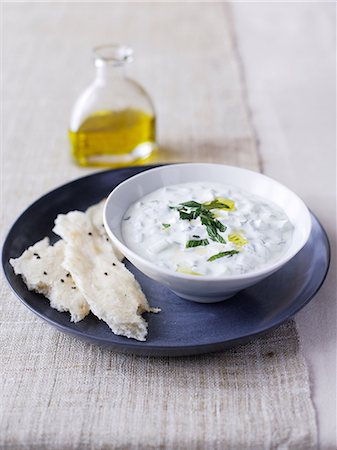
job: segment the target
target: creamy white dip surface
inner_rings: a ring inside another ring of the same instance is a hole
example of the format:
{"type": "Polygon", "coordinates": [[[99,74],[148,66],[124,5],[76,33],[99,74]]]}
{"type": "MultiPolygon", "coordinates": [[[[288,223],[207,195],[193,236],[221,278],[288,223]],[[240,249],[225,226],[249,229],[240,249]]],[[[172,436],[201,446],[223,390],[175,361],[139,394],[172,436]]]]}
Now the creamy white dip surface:
{"type": "Polygon", "coordinates": [[[200,276],[238,275],[253,271],[279,259],[286,251],[291,243],[293,227],[284,211],[268,200],[232,186],[205,182],[200,182],[167,186],[149,194],[130,206],[123,217],[122,232],[126,245],[137,254],[157,265],[173,271],[200,276]]]}

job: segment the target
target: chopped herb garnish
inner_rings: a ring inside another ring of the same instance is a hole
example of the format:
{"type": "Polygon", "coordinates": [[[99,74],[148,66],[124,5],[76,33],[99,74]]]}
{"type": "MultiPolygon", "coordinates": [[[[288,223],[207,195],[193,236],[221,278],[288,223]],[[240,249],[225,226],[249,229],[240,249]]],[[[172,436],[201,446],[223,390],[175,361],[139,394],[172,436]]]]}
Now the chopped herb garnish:
{"type": "Polygon", "coordinates": [[[222,224],[219,220],[215,219],[214,220],[214,224],[217,229],[222,232],[225,232],[227,228],[226,226],[222,224]]]}
{"type": "Polygon", "coordinates": [[[207,202],[202,204],[195,201],[189,201],[182,203],[177,206],[171,206],[168,208],[177,210],[181,219],[190,221],[199,217],[202,224],[206,227],[209,238],[217,242],[225,244],[226,242],[224,238],[218,232],[226,232],[227,227],[220,222],[210,210],[213,209],[234,209],[234,202],[227,199],[218,198],[211,202],[207,202]]]}
{"type": "Polygon", "coordinates": [[[189,221],[197,218],[200,214],[200,213],[199,209],[193,210],[189,212],[188,212],[184,209],[180,209],[179,212],[180,218],[183,220],[189,220],[189,221]]]}
{"type": "Polygon", "coordinates": [[[172,225],[171,224],[163,223],[162,224],[163,228],[167,229],[168,228],[172,225]]]}
{"type": "Polygon", "coordinates": [[[207,261],[213,261],[220,258],[227,256],[228,257],[232,257],[234,255],[239,253],[239,251],[235,250],[232,250],[228,251],[220,252],[214,255],[207,259],[207,261]]]}
{"type": "Polygon", "coordinates": [[[209,244],[209,243],[208,239],[202,239],[200,240],[191,240],[187,241],[186,246],[186,248],[189,248],[201,246],[205,246],[209,244]]]}
{"type": "Polygon", "coordinates": [[[203,205],[195,201],[189,201],[187,202],[182,203],[180,204],[186,207],[193,208],[199,208],[203,205]]]}
{"type": "Polygon", "coordinates": [[[200,219],[202,224],[205,225],[209,236],[213,241],[216,241],[225,244],[226,242],[224,238],[219,234],[218,230],[221,231],[225,231],[226,227],[220,222],[212,217],[210,217],[206,215],[201,215],[200,219]]]}

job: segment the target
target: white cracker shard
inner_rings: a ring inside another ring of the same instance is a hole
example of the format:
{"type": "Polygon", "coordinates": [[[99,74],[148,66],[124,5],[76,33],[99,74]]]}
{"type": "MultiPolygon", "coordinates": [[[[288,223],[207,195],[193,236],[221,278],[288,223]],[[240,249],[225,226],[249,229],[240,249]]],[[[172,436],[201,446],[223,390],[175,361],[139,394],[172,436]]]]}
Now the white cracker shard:
{"type": "Polygon", "coordinates": [[[98,235],[102,237],[105,241],[110,242],[110,244],[113,248],[115,254],[119,261],[122,261],[124,257],[120,251],[114,247],[107,234],[104,227],[103,222],[103,212],[106,199],[103,200],[96,204],[88,208],[85,213],[98,235]]]}
{"type": "Polygon", "coordinates": [[[147,321],[140,315],[144,312],[158,312],[158,310],[150,307],[138,283],[131,272],[118,260],[110,242],[103,238],[91,221],[89,215],[78,211],[74,211],[64,215],[59,215],[55,222],[54,232],[63,238],[66,243],[63,265],[66,270],[70,272],[77,286],[87,301],[92,312],[100,319],[106,322],[111,329],[113,333],[142,341],[146,340],[147,332],[147,321]]]}
{"type": "Polygon", "coordinates": [[[9,260],[13,268],[15,273],[21,275],[29,290],[42,294],[49,299],[51,307],[61,312],[68,311],[71,315],[71,321],[77,322],[83,319],[90,311],[89,306],[84,297],[76,286],[69,272],[65,270],[62,266],[65,250],[65,243],[61,240],[51,247],[47,237],[28,248],[19,258],[9,260]]]}

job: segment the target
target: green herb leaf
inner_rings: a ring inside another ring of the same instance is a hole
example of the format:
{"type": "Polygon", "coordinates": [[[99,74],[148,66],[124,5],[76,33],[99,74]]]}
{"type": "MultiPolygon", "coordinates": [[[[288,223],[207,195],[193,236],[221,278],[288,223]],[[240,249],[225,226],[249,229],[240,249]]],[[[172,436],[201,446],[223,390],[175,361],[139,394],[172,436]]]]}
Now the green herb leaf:
{"type": "MultiPolygon", "coordinates": [[[[220,222],[208,217],[204,215],[203,215],[199,218],[201,219],[201,223],[206,226],[207,232],[210,238],[214,241],[219,242],[225,244],[226,242],[224,238],[218,233],[218,227],[217,222],[221,223],[220,222]]],[[[221,229],[225,229],[224,227],[221,229]]]]}
{"type": "Polygon", "coordinates": [[[213,261],[220,258],[227,256],[228,257],[232,257],[234,255],[239,253],[239,251],[235,250],[229,250],[231,251],[219,252],[219,253],[214,255],[207,259],[207,261],[213,261]]]}
{"type": "Polygon", "coordinates": [[[172,225],[171,224],[163,223],[162,224],[163,228],[167,229],[168,228],[172,225]]]}
{"type": "Polygon", "coordinates": [[[198,208],[202,206],[201,204],[195,201],[188,201],[180,204],[187,207],[193,208],[197,207],[198,208]]]}
{"type": "Polygon", "coordinates": [[[210,238],[214,241],[224,244],[226,244],[226,241],[216,230],[215,231],[213,226],[206,226],[207,231],[210,238]]]}
{"type": "Polygon", "coordinates": [[[189,240],[186,244],[186,248],[196,247],[201,246],[205,246],[209,244],[209,243],[208,239],[203,239],[199,240],[189,240]]]}
{"type": "Polygon", "coordinates": [[[195,219],[199,216],[200,212],[197,210],[192,211],[190,212],[186,212],[182,210],[178,210],[179,212],[180,218],[183,220],[190,220],[188,221],[195,219]]]}
{"type": "Polygon", "coordinates": [[[214,224],[219,231],[224,232],[226,231],[227,227],[220,222],[219,220],[215,219],[214,220],[214,224]]]}

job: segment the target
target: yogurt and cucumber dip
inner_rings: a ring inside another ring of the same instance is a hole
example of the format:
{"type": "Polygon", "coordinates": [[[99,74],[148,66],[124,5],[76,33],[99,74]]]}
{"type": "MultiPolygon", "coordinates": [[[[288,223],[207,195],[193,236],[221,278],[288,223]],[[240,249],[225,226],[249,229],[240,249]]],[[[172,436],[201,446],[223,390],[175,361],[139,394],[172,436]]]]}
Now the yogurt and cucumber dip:
{"type": "Polygon", "coordinates": [[[137,254],[159,266],[177,272],[199,276],[216,276],[239,275],[256,270],[280,258],[290,246],[293,232],[293,227],[284,211],[268,200],[232,186],[215,183],[196,182],[168,186],[152,192],[130,206],[123,217],[122,232],[126,245],[137,254]]]}

